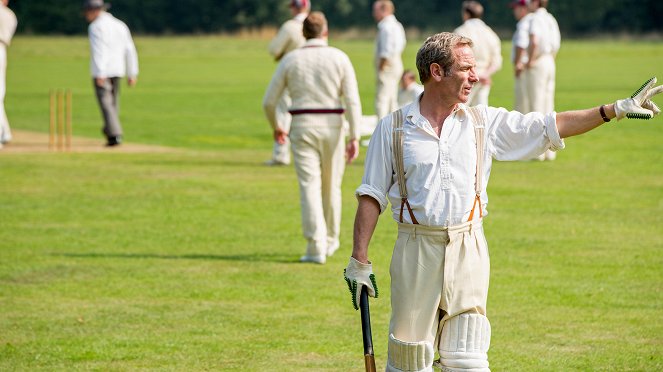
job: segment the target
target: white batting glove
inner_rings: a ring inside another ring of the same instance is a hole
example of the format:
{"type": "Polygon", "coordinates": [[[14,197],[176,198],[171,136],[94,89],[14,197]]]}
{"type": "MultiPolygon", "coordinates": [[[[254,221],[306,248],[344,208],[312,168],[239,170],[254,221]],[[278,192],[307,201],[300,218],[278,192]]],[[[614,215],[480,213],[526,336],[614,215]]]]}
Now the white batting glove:
{"type": "Polygon", "coordinates": [[[375,277],[372,271],[372,264],[369,262],[368,264],[364,264],[351,257],[348,266],[344,271],[344,278],[352,296],[353,307],[356,311],[359,307],[360,295],[362,286],[366,286],[369,296],[376,298],[378,297],[378,290],[375,277]]]}
{"type": "Polygon", "coordinates": [[[646,82],[629,98],[616,101],[614,107],[617,120],[619,120],[625,117],[629,118],[649,120],[661,112],[657,105],[649,99],[663,91],[663,85],[653,88],[657,81],[656,77],[653,77],[646,82]]]}

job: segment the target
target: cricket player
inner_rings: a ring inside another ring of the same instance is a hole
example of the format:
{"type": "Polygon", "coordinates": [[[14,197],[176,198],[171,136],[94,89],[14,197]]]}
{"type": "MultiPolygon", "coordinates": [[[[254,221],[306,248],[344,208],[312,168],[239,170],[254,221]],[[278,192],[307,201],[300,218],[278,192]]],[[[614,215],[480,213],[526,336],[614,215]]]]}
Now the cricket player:
{"type": "Polygon", "coordinates": [[[513,10],[514,18],[518,21],[512,39],[512,47],[511,58],[514,70],[514,110],[523,113],[528,113],[532,111],[527,90],[526,74],[524,72],[528,59],[527,51],[529,46],[529,30],[532,16],[528,7],[528,0],[515,0],[509,4],[513,10]]]}
{"type": "Polygon", "coordinates": [[[398,235],[390,265],[392,311],[389,328],[387,371],[432,371],[436,350],[440,358],[437,362],[443,371],[489,371],[488,353],[491,331],[486,308],[489,279],[489,254],[481,220],[488,214],[486,189],[490,174],[492,159],[505,160],[527,159],[548,149],[564,149],[564,139],[587,132],[609,121],[626,117],[650,118],[661,112],[650,99],[663,91],[663,86],[654,87],[655,77],[644,84],[632,97],[614,103],[577,111],[526,114],[483,105],[472,107],[466,105],[473,86],[479,81],[471,40],[453,33],[440,33],[428,38],[417,53],[416,64],[425,90],[420,99],[381,120],[370,141],[362,183],[355,192],[358,198],[352,255],[344,274],[356,309],[361,286],[367,286],[369,296],[378,297],[377,283],[368,254],[368,246],[379,216],[391,204],[391,212],[398,225],[398,235]]]}
{"type": "Polygon", "coordinates": [[[321,264],[339,248],[341,209],[341,184],[345,167],[344,148],[347,161],[351,163],[359,154],[359,127],[362,115],[361,106],[355,72],[348,56],[337,48],[329,47],[327,43],[328,28],[325,16],[320,12],[312,12],[303,22],[303,34],[307,40],[304,46],[289,53],[281,60],[264,96],[263,107],[267,117],[274,130],[274,138],[281,142],[288,135],[290,139],[300,192],[303,232],[307,242],[306,254],[299,261],[321,264]],[[276,119],[276,106],[285,89],[289,90],[292,100],[290,112],[293,117],[289,133],[276,119]],[[348,140],[346,145],[343,112],[348,120],[348,140]]]}
{"type": "Polygon", "coordinates": [[[462,18],[464,22],[461,26],[455,29],[454,33],[470,38],[474,44],[473,49],[477,65],[476,69],[480,81],[474,85],[468,103],[469,106],[474,106],[480,104],[487,105],[492,81],[492,75],[502,68],[501,42],[498,36],[482,19],[484,11],[483,5],[476,1],[464,1],[462,4],[462,18]]]}
{"type": "MultiPolygon", "coordinates": [[[[302,26],[304,19],[308,16],[310,9],[310,4],[309,0],[291,0],[289,3],[289,8],[293,18],[285,22],[280,28],[277,34],[271,41],[268,48],[270,54],[278,62],[289,52],[303,46],[306,41],[302,32],[302,26]]],[[[283,143],[274,140],[272,158],[264,163],[265,165],[272,166],[286,165],[290,164],[290,142],[288,137],[286,136],[283,143]]],[[[277,106],[277,120],[280,126],[288,133],[292,116],[287,112],[292,102],[287,89],[286,88],[277,106]]]]}
{"type": "MultiPolygon", "coordinates": [[[[529,10],[532,15],[529,28],[529,43],[527,51],[528,58],[525,67],[526,81],[531,111],[544,112],[554,111],[555,79],[556,70],[555,59],[560,48],[561,38],[557,21],[546,9],[548,0],[529,0],[529,10]]],[[[555,151],[547,150],[537,158],[540,160],[555,160],[555,151]]]]}
{"type": "Polygon", "coordinates": [[[131,87],[136,85],[138,73],[138,61],[136,49],[129,30],[125,23],[119,20],[106,11],[108,7],[103,0],[86,0],[84,4],[84,15],[89,24],[88,30],[91,54],[90,67],[97,98],[104,120],[103,132],[107,139],[106,146],[110,147],[120,145],[122,141],[123,132],[119,117],[119,99],[120,81],[122,77],[127,76],[127,83],[131,87]]]}
{"type": "Polygon", "coordinates": [[[13,11],[7,7],[10,0],[1,0],[0,3],[0,149],[5,144],[11,141],[12,136],[4,105],[4,101],[6,90],[7,51],[17,26],[17,20],[13,11]]]}
{"type": "Polygon", "coordinates": [[[401,57],[403,51],[406,45],[406,38],[404,29],[402,25],[396,18],[394,14],[395,8],[393,2],[388,0],[379,0],[374,2],[373,7],[373,17],[377,23],[378,31],[376,38],[375,49],[375,56],[374,60],[376,72],[376,85],[375,108],[376,114],[380,119],[398,108],[397,98],[398,84],[403,72],[403,65],[401,57]]]}

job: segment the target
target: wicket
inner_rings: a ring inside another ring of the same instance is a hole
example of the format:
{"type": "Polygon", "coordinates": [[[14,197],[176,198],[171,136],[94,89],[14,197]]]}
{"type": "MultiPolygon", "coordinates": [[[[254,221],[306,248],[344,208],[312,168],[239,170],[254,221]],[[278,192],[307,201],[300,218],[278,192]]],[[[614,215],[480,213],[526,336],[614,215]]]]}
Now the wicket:
{"type": "Polygon", "coordinates": [[[72,131],[72,94],[70,89],[57,89],[50,91],[50,111],[49,134],[49,150],[54,151],[71,151],[72,131]]]}

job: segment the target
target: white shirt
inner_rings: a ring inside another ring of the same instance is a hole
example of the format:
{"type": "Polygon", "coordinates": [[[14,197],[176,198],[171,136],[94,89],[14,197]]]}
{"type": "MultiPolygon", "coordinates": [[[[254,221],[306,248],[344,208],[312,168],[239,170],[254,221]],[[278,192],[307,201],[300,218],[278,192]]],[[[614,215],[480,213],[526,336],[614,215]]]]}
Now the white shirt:
{"type": "Polygon", "coordinates": [[[17,20],[15,15],[13,11],[0,2],[0,41],[8,47],[15,32],[17,25],[17,20]]]}
{"type": "Polygon", "coordinates": [[[287,53],[302,46],[306,41],[302,31],[303,27],[303,22],[308,15],[305,13],[299,13],[294,18],[287,21],[282,25],[277,34],[271,41],[268,48],[269,52],[276,60],[280,60],[287,53]]]}
{"type": "MultiPolygon", "coordinates": [[[[428,121],[421,114],[418,100],[403,109],[405,114],[403,155],[408,201],[419,224],[430,226],[452,226],[467,220],[475,198],[476,148],[474,125],[466,112],[466,106],[462,104],[445,120],[439,139],[428,121]]],[[[485,216],[488,200],[486,190],[493,158],[500,160],[511,160],[530,159],[550,148],[554,150],[565,148],[556,126],[556,114],[531,113],[524,115],[515,111],[479,105],[477,106],[486,117],[483,180],[481,200],[485,216]]],[[[367,195],[378,201],[382,213],[390,201],[392,206],[393,219],[399,220],[401,201],[393,165],[392,144],[392,124],[390,115],[381,120],[370,140],[362,183],[356,191],[356,196],[367,195]]],[[[408,213],[403,213],[404,223],[412,223],[408,213]]]]}
{"type": "Polygon", "coordinates": [[[552,54],[556,54],[560,47],[561,39],[558,24],[555,18],[545,8],[541,7],[532,14],[529,33],[537,37],[539,46],[538,55],[552,54]]]}
{"type": "Polygon", "coordinates": [[[411,103],[423,92],[424,88],[423,86],[413,81],[404,89],[399,89],[398,96],[398,104],[400,108],[411,103]]]}
{"type": "Polygon", "coordinates": [[[90,70],[93,77],[121,77],[128,76],[133,78],[138,75],[138,61],[136,49],[129,30],[125,23],[112,16],[109,12],[101,12],[99,16],[89,25],[88,29],[91,52],[90,70]]]}
{"type": "MultiPolygon", "coordinates": [[[[518,61],[515,61],[516,49],[517,48],[527,49],[529,46],[529,38],[531,21],[532,17],[532,13],[529,13],[519,20],[516,26],[516,30],[514,33],[512,40],[512,48],[511,59],[514,64],[518,61]]],[[[526,63],[528,59],[527,53],[523,53],[522,60],[521,62],[526,63]]]]}
{"type": "Polygon", "coordinates": [[[400,59],[406,44],[406,38],[404,29],[401,23],[396,19],[394,15],[388,15],[381,20],[378,24],[378,32],[376,38],[375,50],[376,64],[382,57],[389,60],[400,59]]]}
{"type": "Polygon", "coordinates": [[[281,60],[263,98],[263,107],[273,129],[277,127],[276,114],[276,105],[283,92],[287,87],[292,100],[291,109],[333,109],[345,107],[347,119],[349,123],[349,139],[359,139],[359,127],[361,120],[361,105],[356,77],[351,61],[345,53],[338,49],[327,45],[327,41],[322,39],[308,39],[304,46],[289,53],[281,60]]]}
{"type": "Polygon", "coordinates": [[[476,69],[478,74],[482,75],[490,66],[493,71],[499,70],[502,66],[501,43],[499,38],[491,28],[484,23],[481,19],[475,18],[471,18],[466,21],[459,27],[454,30],[454,33],[470,38],[473,42],[473,50],[476,62],[476,69]]]}

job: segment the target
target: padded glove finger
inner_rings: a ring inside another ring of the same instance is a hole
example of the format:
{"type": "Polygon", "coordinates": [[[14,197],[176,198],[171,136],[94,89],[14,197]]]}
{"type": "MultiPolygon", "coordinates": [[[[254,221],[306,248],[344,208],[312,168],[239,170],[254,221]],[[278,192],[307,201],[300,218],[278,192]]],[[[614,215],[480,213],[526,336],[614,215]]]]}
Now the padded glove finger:
{"type": "MultiPolygon", "coordinates": [[[[660,114],[661,111],[659,107],[652,101],[648,99],[642,104],[642,107],[651,111],[652,111],[653,115],[655,116],[659,114],[660,114]]],[[[660,87],[663,88],[663,85],[660,87]]]]}
{"type": "Polygon", "coordinates": [[[625,117],[637,119],[645,119],[647,120],[660,113],[660,109],[649,99],[663,91],[663,86],[660,86],[653,88],[657,81],[656,77],[652,77],[633,93],[630,98],[616,101],[614,107],[617,120],[619,120],[625,117]]]}
{"type": "Polygon", "coordinates": [[[372,263],[364,264],[351,257],[350,256],[350,261],[347,268],[344,271],[344,278],[347,284],[352,297],[353,307],[357,310],[359,306],[359,300],[362,286],[366,286],[369,296],[376,298],[378,297],[378,291],[375,276],[372,272],[372,263]]]}

